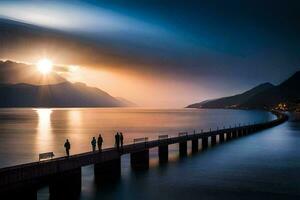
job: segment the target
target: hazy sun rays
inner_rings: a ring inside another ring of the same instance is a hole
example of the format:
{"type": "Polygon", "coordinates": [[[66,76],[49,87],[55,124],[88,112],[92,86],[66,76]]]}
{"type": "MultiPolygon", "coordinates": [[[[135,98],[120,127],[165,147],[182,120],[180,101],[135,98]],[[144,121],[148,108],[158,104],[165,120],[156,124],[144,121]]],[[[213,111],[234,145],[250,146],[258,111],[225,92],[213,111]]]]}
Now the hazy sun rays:
{"type": "Polygon", "coordinates": [[[59,83],[67,81],[69,77],[80,75],[81,67],[82,66],[74,65],[58,64],[48,57],[43,57],[41,58],[36,60],[36,62],[32,63],[28,63],[27,65],[19,76],[22,76],[22,82],[25,82],[30,84],[39,85],[50,85],[59,83]]]}
{"type": "Polygon", "coordinates": [[[53,64],[51,60],[46,58],[44,58],[38,61],[36,67],[37,65],[37,70],[44,75],[46,75],[52,72],[53,66],[53,64]]]}

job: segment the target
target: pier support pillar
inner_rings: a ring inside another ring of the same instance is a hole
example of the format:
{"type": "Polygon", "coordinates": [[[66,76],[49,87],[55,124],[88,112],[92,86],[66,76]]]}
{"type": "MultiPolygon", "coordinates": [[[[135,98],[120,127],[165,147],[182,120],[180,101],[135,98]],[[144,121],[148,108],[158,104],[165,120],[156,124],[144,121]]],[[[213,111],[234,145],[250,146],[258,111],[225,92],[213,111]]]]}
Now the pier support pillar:
{"type": "Polygon", "coordinates": [[[232,132],[232,138],[237,138],[237,131],[235,130],[233,131],[232,132]]]}
{"type": "Polygon", "coordinates": [[[253,129],[254,128],[250,127],[248,129],[248,134],[249,134],[253,133],[253,129]]]}
{"type": "Polygon", "coordinates": [[[158,148],[159,159],[159,163],[164,164],[162,163],[167,163],[168,161],[168,145],[160,145],[158,148]]]}
{"type": "Polygon", "coordinates": [[[187,141],[183,141],[185,142],[180,142],[179,145],[179,153],[180,157],[183,157],[187,155],[187,141]]]}
{"type": "Polygon", "coordinates": [[[50,199],[56,199],[54,200],[61,199],[77,199],[81,192],[81,167],[76,169],[60,173],[54,176],[50,182],[49,187],[50,199]]]}
{"type": "MultiPolygon", "coordinates": [[[[26,191],[24,191],[20,193],[20,191],[17,191],[16,195],[17,194],[18,194],[17,198],[14,199],[20,199],[33,200],[37,200],[37,190],[36,188],[32,188],[26,191]]],[[[11,198],[11,197],[8,199],[13,199],[15,198],[11,198]]]]}
{"type": "Polygon", "coordinates": [[[132,169],[137,170],[144,170],[149,168],[149,149],[148,149],[141,151],[132,153],[130,154],[131,164],[132,169]]]}
{"type": "Polygon", "coordinates": [[[232,133],[230,131],[226,133],[226,141],[228,141],[232,139],[232,133]]]}
{"type": "Polygon", "coordinates": [[[243,135],[243,129],[240,129],[238,133],[239,137],[242,137],[243,135]]]}
{"type": "Polygon", "coordinates": [[[225,133],[220,133],[219,135],[219,139],[220,143],[223,143],[225,139],[225,133]]]}
{"type": "Polygon", "coordinates": [[[248,127],[247,129],[247,133],[248,135],[251,134],[251,127],[248,127]]]}
{"type": "Polygon", "coordinates": [[[236,130],[236,136],[237,138],[241,136],[240,134],[240,130],[238,130],[240,129],[236,130]]]}
{"type": "Polygon", "coordinates": [[[207,149],[208,147],[208,137],[203,137],[202,140],[202,149],[207,149]]]}
{"type": "Polygon", "coordinates": [[[211,136],[211,146],[217,145],[216,144],[216,135],[212,135],[214,136],[211,136]]]}
{"type": "Polygon", "coordinates": [[[244,135],[248,135],[249,133],[249,128],[245,128],[244,131],[244,135]]]}
{"type": "MultiPolygon", "coordinates": [[[[20,187],[16,187],[16,188],[12,186],[13,187],[4,191],[0,191],[0,195],[1,199],[17,200],[20,199],[37,200],[37,187],[30,184],[23,187],[23,185],[20,189],[20,187]]],[[[1,189],[3,189],[2,187],[1,189]]]]}
{"type": "Polygon", "coordinates": [[[198,139],[193,139],[192,142],[192,153],[197,153],[199,149],[199,146],[198,139]]]}
{"type": "Polygon", "coordinates": [[[98,183],[105,183],[107,182],[119,180],[121,176],[121,161],[120,156],[119,158],[104,162],[94,164],[94,174],[95,182],[98,183]]]}

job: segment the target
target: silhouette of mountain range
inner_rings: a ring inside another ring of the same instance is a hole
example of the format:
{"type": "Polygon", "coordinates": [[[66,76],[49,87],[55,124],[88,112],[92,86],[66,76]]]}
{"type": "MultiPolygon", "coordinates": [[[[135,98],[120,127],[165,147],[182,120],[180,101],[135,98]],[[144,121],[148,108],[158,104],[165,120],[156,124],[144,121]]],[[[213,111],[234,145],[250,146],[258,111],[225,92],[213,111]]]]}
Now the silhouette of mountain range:
{"type": "Polygon", "coordinates": [[[282,103],[286,104],[289,109],[292,110],[299,106],[300,100],[300,70],[292,76],[280,84],[276,86],[271,84],[272,83],[267,83],[261,84],[243,93],[232,96],[220,98],[219,99],[207,100],[202,102],[189,105],[188,108],[231,108],[254,109],[268,109],[275,108],[278,104],[282,103]]]}
{"type": "Polygon", "coordinates": [[[82,83],[73,83],[69,82],[54,72],[48,75],[47,76],[47,85],[42,82],[39,84],[41,78],[39,74],[32,71],[35,69],[28,65],[21,63],[17,63],[10,61],[6,61],[4,62],[0,61],[0,107],[109,107],[132,106],[134,105],[130,102],[122,98],[113,97],[107,93],[97,88],[89,87],[82,83]]]}

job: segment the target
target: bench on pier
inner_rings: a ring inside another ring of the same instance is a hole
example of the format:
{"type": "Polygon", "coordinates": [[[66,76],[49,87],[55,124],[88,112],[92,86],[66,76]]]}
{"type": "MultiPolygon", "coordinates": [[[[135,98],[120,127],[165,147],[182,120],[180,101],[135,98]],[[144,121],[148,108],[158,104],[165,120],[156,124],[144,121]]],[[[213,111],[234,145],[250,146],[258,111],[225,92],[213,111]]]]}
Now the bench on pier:
{"type": "Polygon", "coordinates": [[[51,159],[55,156],[53,152],[45,152],[47,153],[43,153],[39,154],[39,161],[44,160],[51,159]]]}
{"type": "Polygon", "coordinates": [[[136,143],[147,142],[148,141],[148,137],[145,137],[141,138],[136,138],[133,140],[134,144],[136,143]]]}
{"type": "Polygon", "coordinates": [[[168,135],[159,135],[158,138],[159,140],[163,139],[167,139],[168,137],[168,135]]]}
{"type": "Polygon", "coordinates": [[[184,136],[188,136],[188,132],[179,132],[178,135],[180,137],[184,136]]]}

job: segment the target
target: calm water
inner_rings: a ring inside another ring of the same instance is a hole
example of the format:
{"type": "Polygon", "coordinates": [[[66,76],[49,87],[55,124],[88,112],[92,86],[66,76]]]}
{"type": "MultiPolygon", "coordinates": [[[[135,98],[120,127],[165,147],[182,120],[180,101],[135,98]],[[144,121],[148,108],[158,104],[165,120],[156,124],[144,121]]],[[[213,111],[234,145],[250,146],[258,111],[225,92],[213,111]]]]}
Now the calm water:
{"type": "MultiPolygon", "coordinates": [[[[300,165],[300,123],[296,121],[291,121],[277,127],[249,136],[223,144],[184,159],[177,159],[177,145],[172,145],[170,162],[164,166],[159,166],[157,162],[157,152],[155,148],[151,152],[151,166],[148,171],[140,173],[130,171],[129,156],[122,156],[122,177],[118,183],[106,187],[94,185],[93,176],[93,167],[89,166],[83,168],[83,183],[81,199],[197,199],[264,199],[268,198],[277,199],[294,199],[300,196],[300,175],[299,171],[300,165]]],[[[91,137],[102,131],[106,146],[111,146],[113,142],[112,137],[115,131],[123,131],[126,137],[127,142],[131,142],[134,137],[146,136],[154,139],[159,134],[177,135],[179,131],[189,131],[213,128],[245,123],[250,123],[268,120],[274,117],[269,114],[258,111],[214,110],[192,110],[187,109],[175,110],[131,109],[51,109],[34,110],[26,109],[0,109],[0,161],[3,166],[36,160],[38,152],[54,151],[56,155],[63,155],[64,150],[62,146],[65,138],[70,138],[72,145],[72,153],[81,152],[90,150],[89,144],[91,137]]],[[[38,194],[39,199],[48,199],[48,188],[42,188],[38,194]]]]}

